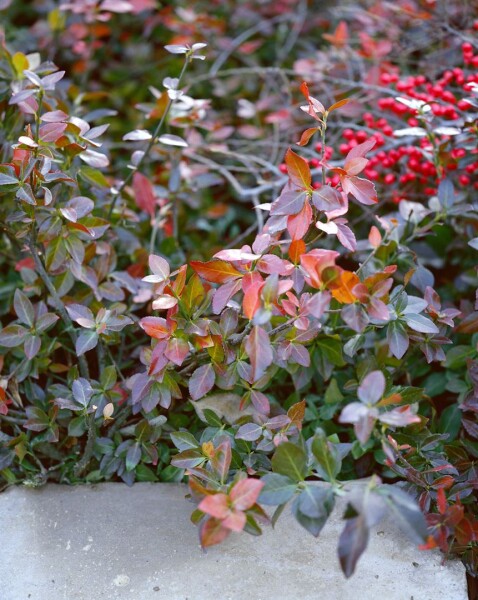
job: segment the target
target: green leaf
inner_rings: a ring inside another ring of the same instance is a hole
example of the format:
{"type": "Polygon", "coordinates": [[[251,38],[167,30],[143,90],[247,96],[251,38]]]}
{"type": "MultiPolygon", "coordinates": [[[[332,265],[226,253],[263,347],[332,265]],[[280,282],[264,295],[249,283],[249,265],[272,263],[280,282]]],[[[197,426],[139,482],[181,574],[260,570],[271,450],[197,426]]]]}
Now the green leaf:
{"type": "Polygon", "coordinates": [[[450,442],[457,438],[459,432],[461,427],[462,417],[462,412],[458,404],[453,404],[443,410],[439,420],[438,429],[439,433],[445,433],[449,434],[448,442],[450,442]]]}
{"type": "Polygon", "coordinates": [[[190,449],[179,453],[171,459],[171,464],[178,468],[184,469],[188,469],[193,468],[202,464],[205,460],[205,458],[200,450],[190,449]]]}
{"type": "Polygon", "coordinates": [[[84,416],[80,416],[72,419],[71,420],[68,425],[68,435],[72,437],[78,437],[82,436],[85,432],[87,428],[86,420],[84,416]]]}
{"type": "Polygon", "coordinates": [[[148,482],[157,482],[158,478],[152,469],[143,464],[139,464],[135,470],[136,476],[137,481],[148,482]]]}
{"type": "Polygon", "coordinates": [[[327,440],[324,432],[320,429],[315,432],[311,447],[312,452],[318,463],[316,469],[320,477],[328,481],[332,482],[336,480],[336,477],[340,472],[342,464],[337,448],[327,440]]]}
{"type": "Polygon", "coordinates": [[[265,484],[261,491],[259,502],[268,505],[280,505],[289,501],[297,490],[297,484],[292,479],[284,475],[277,473],[269,473],[260,479],[265,484]]]}
{"type": "Polygon", "coordinates": [[[451,370],[459,369],[465,366],[467,358],[471,358],[476,356],[476,351],[474,347],[467,345],[458,345],[453,347],[447,352],[445,364],[446,368],[453,369],[451,370]]]}
{"type": "Polygon", "coordinates": [[[210,409],[204,409],[203,412],[204,418],[206,422],[210,425],[214,427],[222,427],[223,423],[220,417],[217,413],[210,409]]]}
{"type": "Polygon", "coordinates": [[[344,396],[342,395],[335,378],[333,378],[330,383],[325,393],[325,402],[329,404],[334,404],[339,403],[343,400],[344,396]]]}
{"type": "Polygon", "coordinates": [[[272,458],[272,468],[274,472],[284,475],[297,482],[303,480],[307,474],[307,456],[304,450],[300,447],[290,442],[284,442],[278,446],[272,458]]]}
{"type": "Polygon", "coordinates": [[[316,341],[316,345],[322,355],[323,354],[333,365],[340,367],[346,365],[345,361],[343,357],[343,345],[341,341],[338,337],[332,336],[320,336],[316,341]]]}
{"type": "Polygon", "coordinates": [[[111,365],[103,369],[100,378],[100,382],[103,390],[109,390],[114,387],[117,381],[117,374],[115,366],[111,365]]]}
{"type": "Polygon", "coordinates": [[[90,183],[97,185],[101,187],[110,187],[106,179],[102,173],[98,170],[88,166],[84,166],[79,169],[78,173],[80,177],[81,177],[90,183]]]}
{"type": "Polygon", "coordinates": [[[192,434],[188,432],[179,431],[171,433],[171,439],[174,445],[181,451],[192,449],[198,449],[200,446],[199,442],[196,439],[192,434]]]}
{"type": "Polygon", "coordinates": [[[45,255],[45,263],[48,270],[54,271],[60,267],[65,262],[67,255],[67,250],[66,245],[64,240],[60,235],[51,241],[48,245],[45,255]]]}

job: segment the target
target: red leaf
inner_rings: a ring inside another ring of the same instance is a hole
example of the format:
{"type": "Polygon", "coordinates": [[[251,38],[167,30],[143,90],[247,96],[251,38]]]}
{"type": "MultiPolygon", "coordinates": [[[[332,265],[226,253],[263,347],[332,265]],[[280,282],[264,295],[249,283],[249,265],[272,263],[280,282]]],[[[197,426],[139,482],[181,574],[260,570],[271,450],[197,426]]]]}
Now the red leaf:
{"type": "Polygon", "coordinates": [[[207,281],[222,284],[243,276],[243,274],[233,267],[230,263],[220,260],[212,260],[207,262],[191,261],[190,265],[199,276],[207,281]]]}
{"type": "Polygon", "coordinates": [[[204,498],[200,503],[198,507],[201,511],[209,515],[218,519],[224,519],[230,514],[229,500],[227,495],[223,493],[217,493],[219,494],[210,495],[204,498]]]}
{"type": "Polygon", "coordinates": [[[249,479],[242,479],[235,484],[229,495],[235,509],[242,511],[248,510],[250,508],[255,504],[264,485],[264,483],[257,479],[247,478],[249,479]]]}
{"type": "Polygon", "coordinates": [[[210,518],[201,523],[199,531],[201,546],[204,548],[219,544],[225,540],[230,534],[231,530],[223,526],[221,521],[214,518],[210,518]]]}
{"type": "Polygon", "coordinates": [[[257,311],[261,307],[261,302],[260,293],[265,284],[263,281],[256,280],[252,285],[248,286],[243,299],[243,308],[244,314],[248,320],[252,319],[257,311]]]}
{"type": "Polygon", "coordinates": [[[167,358],[176,365],[181,366],[189,352],[189,345],[187,341],[183,339],[174,338],[169,340],[167,348],[164,353],[167,358]]]}
{"type": "Polygon", "coordinates": [[[167,322],[164,318],[156,317],[146,317],[141,319],[139,323],[140,327],[146,332],[146,334],[156,339],[163,339],[169,337],[170,333],[170,329],[168,326],[167,322]]]}
{"type": "Polygon", "coordinates": [[[149,214],[153,218],[155,214],[156,204],[156,199],[152,185],[148,178],[138,171],[136,171],[133,176],[133,189],[137,206],[142,210],[149,214]]]}
{"type": "Polygon", "coordinates": [[[287,220],[287,228],[292,240],[298,240],[303,238],[306,234],[309,229],[310,225],[312,221],[312,209],[308,200],[304,205],[302,209],[297,215],[289,216],[287,220]]]}
{"type": "Polygon", "coordinates": [[[357,158],[364,158],[366,153],[370,151],[376,144],[376,140],[372,138],[356,146],[350,150],[346,157],[344,167],[344,171],[349,171],[348,164],[352,164],[351,161],[357,158]]]}
{"type": "Polygon", "coordinates": [[[300,263],[310,280],[309,283],[312,287],[319,289],[322,285],[321,275],[323,270],[327,268],[335,265],[335,260],[339,255],[339,253],[335,251],[322,249],[315,249],[306,254],[303,254],[300,258],[300,263]]]}

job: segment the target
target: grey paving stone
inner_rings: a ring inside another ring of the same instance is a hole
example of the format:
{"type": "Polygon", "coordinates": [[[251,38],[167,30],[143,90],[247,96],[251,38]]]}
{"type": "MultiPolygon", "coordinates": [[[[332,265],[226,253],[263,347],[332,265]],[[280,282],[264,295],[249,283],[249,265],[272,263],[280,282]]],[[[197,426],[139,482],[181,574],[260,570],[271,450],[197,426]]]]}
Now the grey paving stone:
{"type": "Polygon", "coordinates": [[[184,499],[185,487],[173,484],[136,484],[131,488],[115,483],[73,487],[50,485],[38,490],[11,488],[0,495],[0,600],[296,600],[467,600],[464,568],[458,561],[450,561],[443,565],[441,555],[434,552],[420,552],[389,522],[382,523],[371,537],[369,548],[359,563],[355,576],[346,581],[340,571],[336,551],[337,539],[342,527],[339,509],[317,540],[300,528],[289,515],[284,514],[273,532],[269,527],[261,538],[233,534],[226,543],[205,553],[199,549],[196,528],[188,521],[192,506],[184,499]]]}

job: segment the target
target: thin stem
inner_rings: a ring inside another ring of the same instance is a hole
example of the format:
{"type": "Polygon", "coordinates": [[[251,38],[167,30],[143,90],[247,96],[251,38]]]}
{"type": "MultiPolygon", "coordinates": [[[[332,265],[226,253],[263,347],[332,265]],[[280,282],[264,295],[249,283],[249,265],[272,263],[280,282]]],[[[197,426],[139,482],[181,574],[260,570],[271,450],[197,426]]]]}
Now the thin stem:
{"type": "MultiPolygon", "coordinates": [[[[112,201],[108,214],[108,220],[110,219],[114,210],[117,201],[119,197],[132,178],[135,172],[139,170],[145,160],[149,155],[150,152],[157,140],[157,138],[169,114],[171,108],[175,100],[170,98],[169,99],[166,108],[143,154],[134,169],[131,170],[123,181],[112,201]]],[[[191,58],[187,55],[179,76],[177,88],[179,88],[191,58]]]]}
{"type": "Polygon", "coordinates": [[[75,476],[80,476],[83,472],[87,466],[93,454],[94,446],[96,439],[95,413],[93,411],[88,417],[87,441],[84,452],[82,457],[76,465],[74,471],[75,476]]]}
{"type": "MultiPolygon", "coordinates": [[[[42,280],[53,299],[56,307],[63,321],[67,326],[65,331],[67,331],[74,345],[76,345],[77,337],[73,322],[68,314],[65,306],[58,293],[45,268],[42,261],[32,235],[28,242],[28,246],[32,255],[35,265],[37,271],[42,280]]],[[[89,374],[88,365],[84,355],[78,356],[79,371],[82,377],[89,379],[89,374]]]]}
{"type": "Polygon", "coordinates": [[[120,378],[123,383],[127,380],[125,378],[123,375],[121,370],[116,362],[110,349],[107,345],[105,345],[106,351],[108,355],[108,356],[116,370],[120,378]]]}
{"type": "Polygon", "coordinates": [[[323,124],[323,125],[321,129],[321,155],[322,177],[322,185],[325,186],[326,182],[326,169],[324,165],[325,153],[325,141],[326,129],[327,125],[326,124],[326,119],[324,115],[323,124]]]}

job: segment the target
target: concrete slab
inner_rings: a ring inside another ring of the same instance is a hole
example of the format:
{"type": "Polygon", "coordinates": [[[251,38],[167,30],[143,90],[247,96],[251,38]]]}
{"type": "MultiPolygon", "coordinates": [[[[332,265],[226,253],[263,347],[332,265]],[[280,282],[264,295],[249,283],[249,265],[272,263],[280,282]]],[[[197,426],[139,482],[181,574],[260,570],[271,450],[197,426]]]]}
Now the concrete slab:
{"type": "Polygon", "coordinates": [[[267,529],[261,538],[233,534],[226,543],[205,553],[199,549],[196,528],[188,521],[192,506],[184,499],[185,487],[180,485],[137,483],[131,489],[122,484],[71,487],[50,485],[38,490],[11,488],[0,495],[0,600],[348,600],[467,600],[465,570],[460,562],[450,561],[442,565],[442,556],[434,552],[420,552],[389,522],[380,525],[371,537],[369,548],[359,563],[356,574],[346,581],[340,571],[336,551],[338,536],[342,528],[341,512],[337,510],[317,541],[299,527],[289,515],[283,514],[275,530],[267,529]]]}

